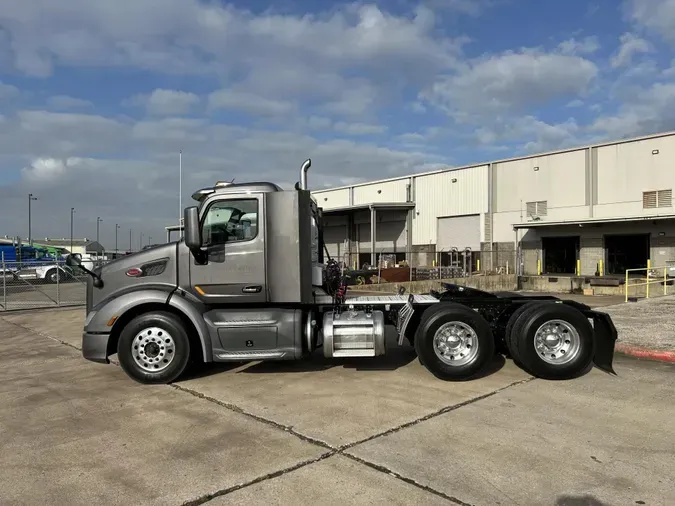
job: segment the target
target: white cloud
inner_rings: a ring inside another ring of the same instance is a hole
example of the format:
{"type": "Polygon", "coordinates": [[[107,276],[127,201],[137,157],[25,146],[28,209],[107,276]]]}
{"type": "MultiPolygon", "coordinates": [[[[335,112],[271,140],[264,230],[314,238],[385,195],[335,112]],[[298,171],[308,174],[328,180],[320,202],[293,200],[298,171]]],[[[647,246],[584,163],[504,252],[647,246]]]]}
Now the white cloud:
{"type": "Polygon", "coordinates": [[[596,119],[591,126],[591,131],[600,132],[609,138],[622,138],[666,131],[675,130],[675,82],[657,83],[650,86],[633,88],[631,96],[626,89],[625,100],[615,114],[602,116],[596,119]]]}
{"type": "Polygon", "coordinates": [[[626,0],[624,5],[630,19],[640,27],[644,28],[659,35],[668,42],[675,44],[675,0],[626,0]]]}
{"type": "Polygon", "coordinates": [[[47,100],[47,104],[50,108],[60,110],[67,110],[74,109],[89,108],[94,105],[89,101],[73,97],[66,95],[56,95],[48,98],[47,100]]]}
{"type": "Polygon", "coordinates": [[[6,100],[11,99],[19,95],[19,89],[14,86],[5,84],[0,80],[0,100],[6,100]]]}
{"type": "Polygon", "coordinates": [[[518,52],[509,51],[500,55],[488,56],[469,62],[463,71],[438,81],[424,96],[459,119],[463,119],[468,114],[490,114],[516,111],[543,104],[553,99],[583,96],[589,89],[598,74],[598,69],[594,63],[584,58],[556,53],[547,53],[534,49],[528,49],[518,52]]]}
{"type": "Polygon", "coordinates": [[[566,55],[570,55],[591,54],[597,51],[600,47],[598,39],[596,36],[589,36],[580,41],[578,41],[574,38],[561,42],[558,47],[560,53],[566,55]]]}
{"type": "Polygon", "coordinates": [[[364,135],[379,134],[383,133],[387,131],[387,127],[382,125],[373,125],[361,123],[354,123],[338,122],[334,124],[334,129],[339,132],[354,136],[364,135]]]}
{"type": "Polygon", "coordinates": [[[615,68],[631,65],[633,57],[638,54],[652,52],[652,47],[648,41],[631,33],[623,33],[620,38],[620,46],[616,54],[611,59],[611,66],[615,68]]]}
{"type": "Polygon", "coordinates": [[[240,91],[229,89],[223,89],[211,93],[208,98],[209,107],[212,109],[233,109],[243,111],[255,115],[266,115],[273,116],[286,115],[292,112],[295,107],[293,103],[286,101],[270,99],[245,91],[240,91]]]}
{"type": "Polygon", "coordinates": [[[200,99],[196,94],[179,90],[163,89],[156,89],[148,95],[136,95],[124,103],[131,105],[135,105],[144,107],[148,114],[155,116],[171,116],[189,114],[195,106],[199,104],[200,99]]]}

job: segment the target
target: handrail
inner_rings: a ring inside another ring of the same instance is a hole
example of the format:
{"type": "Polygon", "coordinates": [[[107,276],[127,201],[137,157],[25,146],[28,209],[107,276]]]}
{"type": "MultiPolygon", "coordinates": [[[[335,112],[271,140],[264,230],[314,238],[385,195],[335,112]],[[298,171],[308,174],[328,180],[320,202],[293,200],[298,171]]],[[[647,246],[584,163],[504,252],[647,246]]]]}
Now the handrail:
{"type": "Polygon", "coordinates": [[[625,302],[628,302],[628,297],[629,287],[646,286],[646,298],[649,298],[649,288],[651,283],[663,283],[663,295],[667,295],[667,283],[668,279],[667,274],[668,266],[658,267],[651,267],[650,262],[648,262],[648,267],[644,268],[636,268],[626,269],[625,274],[625,302]],[[632,272],[646,272],[645,281],[640,281],[640,280],[630,283],[628,274],[632,272]],[[662,275],[655,275],[651,273],[659,271],[662,271],[662,275]]]}

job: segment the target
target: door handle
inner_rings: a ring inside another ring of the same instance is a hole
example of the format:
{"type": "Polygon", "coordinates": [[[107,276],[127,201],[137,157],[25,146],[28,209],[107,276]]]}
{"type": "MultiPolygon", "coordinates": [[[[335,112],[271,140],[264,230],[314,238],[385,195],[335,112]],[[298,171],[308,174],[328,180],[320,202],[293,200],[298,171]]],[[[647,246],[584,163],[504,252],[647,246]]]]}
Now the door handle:
{"type": "Polygon", "coordinates": [[[247,286],[243,288],[242,287],[242,292],[247,293],[259,293],[262,289],[262,287],[258,285],[254,285],[256,286],[247,286]]]}

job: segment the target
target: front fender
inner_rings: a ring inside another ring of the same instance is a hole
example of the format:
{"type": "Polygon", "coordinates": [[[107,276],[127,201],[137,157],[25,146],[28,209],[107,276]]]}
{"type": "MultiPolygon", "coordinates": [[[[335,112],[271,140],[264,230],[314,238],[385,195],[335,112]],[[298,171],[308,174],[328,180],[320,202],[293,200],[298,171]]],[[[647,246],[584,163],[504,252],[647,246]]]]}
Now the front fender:
{"type": "Polygon", "coordinates": [[[124,321],[123,315],[139,306],[149,304],[170,306],[183,314],[191,321],[197,332],[203,351],[203,358],[206,363],[212,361],[212,349],[206,324],[198,307],[181,297],[171,296],[170,292],[159,290],[140,290],[120,295],[92,309],[93,316],[88,316],[84,332],[90,334],[110,334],[119,320],[124,321]]]}

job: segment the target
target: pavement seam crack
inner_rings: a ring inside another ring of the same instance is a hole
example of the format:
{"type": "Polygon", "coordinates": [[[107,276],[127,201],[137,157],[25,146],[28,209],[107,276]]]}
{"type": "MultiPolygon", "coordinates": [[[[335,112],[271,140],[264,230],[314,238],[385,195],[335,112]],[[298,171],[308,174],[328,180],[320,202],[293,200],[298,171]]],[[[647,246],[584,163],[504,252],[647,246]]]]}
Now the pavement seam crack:
{"type": "Polygon", "coordinates": [[[390,435],[410,427],[474,403],[493,396],[507,389],[531,382],[537,378],[532,376],[525,379],[514,382],[493,391],[474,397],[453,405],[446,406],[438,410],[413,420],[370,436],[361,440],[341,446],[337,449],[341,452],[359,445],[373,440],[382,437],[390,435]]]}
{"type": "Polygon", "coordinates": [[[208,502],[214,499],[265,481],[279,477],[320,461],[324,460],[336,454],[336,450],[332,450],[312,459],[305,460],[291,466],[257,477],[252,480],[222,489],[215,492],[206,494],[194,499],[182,503],[181,506],[198,506],[208,502]]]}
{"type": "Polygon", "coordinates": [[[247,411],[237,405],[225,402],[186,387],[176,384],[169,384],[173,388],[199,398],[209,401],[236,413],[244,415],[262,423],[291,434],[304,441],[332,451],[337,453],[338,449],[323,441],[311,437],[299,432],[291,427],[253,413],[247,411]]]}
{"type": "Polygon", "coordinates": [[[24,325],[14,322],[7,320],[6,318],[0,317],[0,319],[4,322],[22,329],[33,333],[38,335],[49,339],[76,350],[81,352],[81,348],[78,347],[72,344],[57,338],[28,327],[24,325]]]}
{"type": "Polygon", "coordinates": [[[348,453],[344,453],[340,452],[340,454],[356,462],[383,473],[391,476],[399,480],[447,500],[455,504],[463,506],[474,506],[470,503],[464,502],[457,498],[444,493],[426,485],[424,485],[412,479],[402,475],[386,467],[369,461],[348,453]]]}

